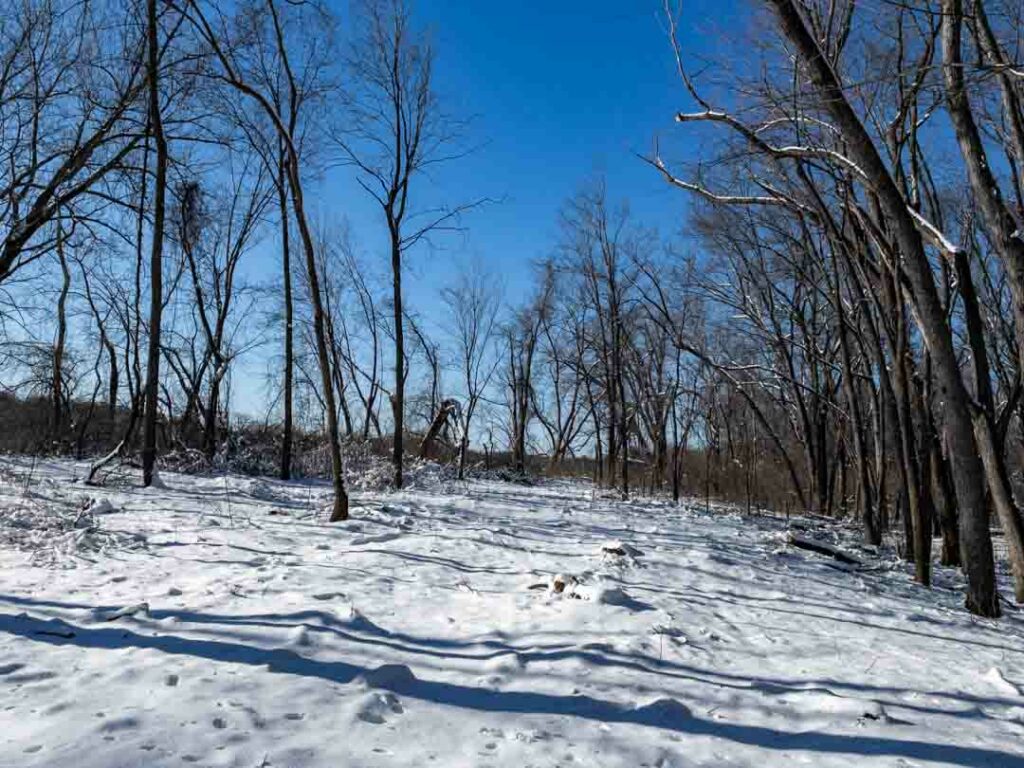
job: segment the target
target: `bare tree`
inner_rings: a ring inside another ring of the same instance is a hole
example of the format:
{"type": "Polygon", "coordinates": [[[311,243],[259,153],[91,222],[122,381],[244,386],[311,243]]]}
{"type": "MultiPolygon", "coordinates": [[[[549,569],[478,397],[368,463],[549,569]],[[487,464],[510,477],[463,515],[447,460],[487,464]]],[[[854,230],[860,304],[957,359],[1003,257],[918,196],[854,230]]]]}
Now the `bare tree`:
{"type": "MultiPolygon", "coordinates": [[[[211,210],[199,184],[187,181],[178,197],[180,201],[176,238],[185,255],[193,287],[194,311],[205,345],[201,367],[208,377],[205,409],[197,393],[191,399],[203,413],[204,425],[202,447],[209,460],[213,458],[218,442],[218,421],[221,403],[221,388],[233,360],[245,347],[233,347],[233,335],[238,323],[232,321],[237,313],[236,299],[241,290],[236,278],[241,260],[254,243],[259,222],[270,201],[270,191],[263,168],[243,158],[241,169],[229,169],[231,187],[223,200],[213,199],[217,210],[211,210]]],[[[201,373],[196,384],[202,383],[201,373]]]]}
{"type": "Polygon", "coordinates": [[[103,226],[102,218],[90,215],[93,210],[107,204],[108,196],[102,182],[122,170],[129,156],[144,138],[136,109],[148,82],[145,28],[140,38],[137,27],[113,16],[119,9],[101,4],[83,4],[73,13],[62,13],[55,3],[22,2],[6,8],[0,34],[0,101],[4,110],[0,160],[0,283],[53,249],[57,230],[49,225],[57,218],[75,219],[83,226],[103,226]]]}
{"type": "MultiPolygon", "coordinates": [[[[299,230],[313,307],[313,325],[324,403],[334,491],[334,501],[330,518],[332,522],[348,518],[348,496],[345,485],[330,355],[315,244],[305,205],[300,148],[297,133],[299,102],[298,79],[292,66],[283,23],[276,0],[268,0],[263,4],[245,8],[240,19],[248,27],[258,18],[270,42],[271,63],[282,70],[288,96],[283,109],[275,104],[272,93],[260,87],[260,79],[246,69],[252,62],[242,56],[242,48],[233,46],[228,20],[220,14],[211,17],[199,0],[189,0],[186,6],[187,16],[211,50],[219,70],[215,76],[256,104],[274,126],[287,153],[286,170],[293,214],[299,230]]],[[[316,7],[308,5],[294,8],[309,8],[313,19],[327,20],[316,7]]]]}
{"type": "Polygon", "coordinates": [[[503,373],[509,415],[508,428],[513,470],[521,475],[527,472],[527,458],[529,423],[533,414],[534,364],[540,330],[551,310],[555,284],[554,267],[549,263],[542,268],[540,282],[531,301],[519,310],[503,327],[505,364],[503,373]]]}
{"type": "Polygon", "coordinates": [[[442,295],[449,315],[450,331],[456,350],[460,383],[465,396],[461,411],[461,425],[458,478],[463,480],[474,415],[497,368],[500,358],[494,355],[492,347],[497,331],[497,320],[500,303],[500,295],[495,278],[474,261],[458,277],[455,285],[444,289],[442,295]]]}
{"type": "Polygon", "coordinates": [[[477,203],[446,207],[414,208],[412,193],[414,184],[426,169],[460,156],[454,122],[442,111],[433,86],[433,50],[425,33],[414,25],[406,0],[365,0],[357,4],[357,30],[355,44],[347,60],[350,82],[344,126],[334,133],[344,163],[357,168],[359,184],[378,204],[386,222],[392,281],[392,307],[394,347],[394,384],[391,398],[394,427],[392,454],[395,487],[402,487],[405,417],[406,347],[402,280],[405,257],[412,248],[432,233],[456,229],[460,214],[477,203]]]}
{"type": "MultiPolygon", "coordinates": [[[[987,514],[986,488],[998,496],[992,434],[986,421],[972,418],[972,402],[961,375],[947,308],[928,254],[929,247],[947,258],[958,250],[941,231],[929,175],[921,171],[918,107],[934,47],[934,34],[925,30],[919,48],[911,49],[900,36],[894,48],[905,58],[907,50],[917,50],[917,77],[899,80],[896,119],[875,137],[856,109],[839,63],[849,43],[852,15],[834,6],[825,12],[785,0],[769,0],[783,36],[797,56],[786,89],[760,88],[765,99],[760,122],[743,121],[703,99],[686,73],[676,47],[683,83],[700,110],[676,116],[680,123],[704,122],[725,126],[751,151],[745,157],[754,159],[743,171],[749,192],[721,194],[700,177],[691,182],[677,178],[657,156],[652,161],[670,183],[701,196],[713,206],[741,206],[776,210],[800,225],[798,242],[823,241],[834,259],[838,255],[860,284],[859,292],[872,295],[879,305],[877,371],[892,370],[892,379],[881,376],[896,448],[909,545],[913,544],[919,582],[929,583],[932,497],[921,453],[929,441],[915,438],[916,426],[931,423],[924,399],[918,395],[914,369],[927,378],[926,388],[943,406],[941,423],[959,508],[960,544],[968,584],[967,601],[970,610],[986,616],[999,615],[987,514]],[[924,347],[917,363],[907,317],[913,315],[924,347]]],[[[831,488],[835,471],[821,477],[831,488]]]]}
{"type": "Polygon", "coordinates": [[[156,456],[156,427],[159,407],[158,401],[161,317],[163,305],[163,255],[168,156],[168,145],[163,125],[160,85],[160,58],[162,50],[156,0],[147,0],[147,76],[149,95],[149,124],[156,151],[156,163],[154,183],[153,224],[151,233],[149,342],[147,356],[142,460],[144,485],[148,487],[153,483],[156,456]]]}

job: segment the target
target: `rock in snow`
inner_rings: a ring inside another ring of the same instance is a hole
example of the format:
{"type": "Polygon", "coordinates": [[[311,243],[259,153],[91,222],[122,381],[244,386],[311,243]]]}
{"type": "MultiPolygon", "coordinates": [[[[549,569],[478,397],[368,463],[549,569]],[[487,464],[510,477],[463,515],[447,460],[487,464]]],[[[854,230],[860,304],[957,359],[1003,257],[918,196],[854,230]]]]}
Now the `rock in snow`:
{"type": "Polygon", "coordinates": [[[622,557],[635,558],[639,557],[643,554],[640,550],[633,546],[617,540],[604,543],[601,546],[601,552],[605,555],[616,557],[622,557]]]}

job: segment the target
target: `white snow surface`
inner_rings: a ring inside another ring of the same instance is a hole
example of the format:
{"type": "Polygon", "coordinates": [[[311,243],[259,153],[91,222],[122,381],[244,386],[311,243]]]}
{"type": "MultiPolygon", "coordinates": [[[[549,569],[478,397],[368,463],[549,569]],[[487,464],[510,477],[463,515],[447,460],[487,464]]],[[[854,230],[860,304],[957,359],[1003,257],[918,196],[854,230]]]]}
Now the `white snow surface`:
{"type": "Polygon", "coordinates": [[[998,622],[972,619],[963,609],[958,575],[942,568],[931,591],[913,585],[905,565],[856,547],[852,535],[804,519],[802,535],[831,537],[864,560],[862,569],[786,545],[785,519],[648,500],[621,502],[569,481],[530,487],[491,482],[439,482],[407,492],[356,493],[348,523],[325,522],[330,486],[231,476],[195,477],[164,472],[162,489],[83,486],[84,463],[4,459],[0,464],[0,512],[0,530],[40,515],[69,520],[61,546],[42,559],[37,538],[0,535],[0,764],[3,768],[201,766],[298,768],[360,766],[626,766],[1024,766],[1024,624],[1015,610],[998,622]],[[561,593],[549,588],[556,574],[571,582],[561,593]],[[74,546],[81,530],[89,530],[88,546],[74,546]]]}

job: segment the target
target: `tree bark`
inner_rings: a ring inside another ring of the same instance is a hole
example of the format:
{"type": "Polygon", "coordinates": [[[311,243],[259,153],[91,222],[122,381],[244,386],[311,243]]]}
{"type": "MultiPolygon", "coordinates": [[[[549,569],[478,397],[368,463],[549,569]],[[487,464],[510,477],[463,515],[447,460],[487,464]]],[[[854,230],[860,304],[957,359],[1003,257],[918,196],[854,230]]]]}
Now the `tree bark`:
{"type": "Polygon", "coordinates": [[[162,283],[162,252],[164,236],[165,206],[168,148],[162,122],[159,83],[159,63],[160,51],[158,37],[157,6],[156,0],[147,0],[149,107],[149,120],[156,152],[156,164],[154,186],[154,205],[150,260],[150,308],[142,456],[143,472],[143,484],[147,487],[152,484],[156,458],[156,436],[158,402],[161,321],[163,292],[162,283]]]}
{"type": "Polygon", "coordinates": [[[398,234],[392,226],[391,239],[391,255],[394,322],[395,356],[395,384],[391,399],[394,424],[392,460],[393,468],[393,480],[395,488],[401,488],[403,484],[404,434],[404,397],[405,379],[404,326],[402,288],[402,250],[398,234]]]}
{"type": "Polygon", "coordinates": [[[53,435],[55,439],[59,439],[63,428],[65,405],[65,396],[63,384],[63,363],[65,351],[67,330],[67,317],[66,306],[71,283],[71,278],[64,248],[64,237],[62,224],[58,221],[57,244],[57,250],[62,276],[62,284],[57,306],[57,318],[58,324],[57,335],[53,357],[53,382],[52,386],[53,408],[53,435]]]}
{"type": "Polygon", "coordinates": [[[289,221],[289,213],[286,197],[286,169],[287,157],[285,148],[280,146],[278,176],[275,182],[277,188],[281,234],[284,316],[283,413],[283,427],[280,472],[281,479],[286,481],[291,479],[292,472],[294,355],[293,326],[294,309],[293,305],[289,221]]]}
{"type": "Polygon", "coordinates": [[[841,83],[807,26],[794,0],[768,0],[776,10],[782,30],[806,65],[810,78],[821,93],[822,101],[845,140],[851,157],[874,188],[903,260],[906,274],[912,288],[917,320],[935,366],[939,400],[946,406],[944,424],[953,464],[954,482],[960,509],[961,543],[967,587],[967,608],[978,615],[996,617],[1000,613],[981,462],[979,458],[967,396],[960,374],[951,336],[920,235],[903,198],[872,140],[848,100],[841,83]]]}
{"type": "MultiPolygon", "coordinates": [[[[942,0],[942,29],[943,69],[948,109],[967,170],[969,182],[990,242],[1004,264],[1011,293],[1019,361],[1024,361],[1024,245],[1017,223],[1002,199],[997,181],[991,170],[971,108],[965,85],[961,52],[961,35],[963,19],[962,0],[942,0]]],[[[1024,523],[1012,495],[1001,448],[993,430],[993,411],[986,409],[985,413],[976,415],[975,422],[981,456],[984,463],[995,508],[1006,538],[1015,582],[1015,595],[1019,603],[1024,601],[1024,523]]],[[[1019,119],[1011,88],[1005,103],[1013,126],[1020,131],[1019,119]]],[[[982,2],[977,2],[981,24],[987,28],[982,2]]]]}
{"type": "Polygon", "coordinates": [[[314,314],[314,332],[326,413],[328,444],[332,467],[332,478],[334,497],[330,523],[348,519],[349,500],[345,485],[338,424],[338,419],[329,352],[327,345],[326,323],[323,306],[323,299],[316,261],[316,249],[304,210],[304,203],[297,159],[294,153],[290,152],[288,171],[293,206],[304,250],[314,314]]]}

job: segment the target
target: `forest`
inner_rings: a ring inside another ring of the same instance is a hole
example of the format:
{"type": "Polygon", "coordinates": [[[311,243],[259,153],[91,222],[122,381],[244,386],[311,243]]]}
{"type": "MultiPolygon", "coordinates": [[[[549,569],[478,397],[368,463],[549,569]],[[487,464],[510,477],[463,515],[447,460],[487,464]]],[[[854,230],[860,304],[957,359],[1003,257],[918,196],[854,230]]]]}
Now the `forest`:
{"type": "MultiPolygon", "coordinates": [[[[1024,581],[1024,7],[1012,0],[774,0],[730,4],[717,57],[690,50],[710,10],[676,0],[639,4],[655,32],[646,43],[665,62],[671,110],[627,159],[651,184],[672,193],[669,222],[599,169],[579,169],[571,193],[542,220],[518,224],[553,232],[545,249],[518,253],[514,264],[459,249],[481,216],[508,204],[501,180],[509,168],[490,168],[483,189],[443,181],[476,158],[489,139],[471,110],[438,82],[447,11],[424,12],[407,0],[0,0],[0,448],[6,509],[23,514],[33,483],[88,494],[52,503],[85,504],[59,532],[73,531],[103,493],[125,510],[138,492],[222,487],[228,514],[239,488],[275,488],[282,516],[304,504],[344,536],[383,522],[392,504],[414,503],[427,475],[478,500],[430,507],[431,525],[471,526],[477,501],[487,518],[491,484],[515,504],[548,513],[586,487],[597,529],[623,542],[653,519],[680,537],[703,515],[715,536],[750,541],[750,558],[771,557],[777,530],[789,531],[786,551],[838,560],[857,571],[902,573],[912,586],[898,600],[947,600],[949,622],[996,619],[1015,642],[1024,581]]],[[[898,755],[955,765],[1018,765],[1019,756],[960,746],[937,751],[835,744],[833,753],[898,755]]],[[[665,727],[661,708],[627,716],[590,701],[590,719],[665,727]]],[[[50,535],[41,521],[3,514],[0,529],[30,529],[33,548],[50,535]]],[[[645,603],[601,590],[573,596],[641,612],[645,603]]],[[[379,687],[440,704],[415,677],[379,687]]],[[[569,595],[588,577],[559,575],[542,587],[569,595]]],[[[639,567],[631,546],[616,540],[602,554],[639,567]]],[[[493,511],[498,532],[535,524],[493,511]]],[[[463,694],[486,711],[532,711],[463,694]]],[[[403,709],[378,697],[372,717],[390,718],[403,709]]],[[[313,675],[344,686],[358,675],[336,670],[313,675]]],[[[1001,696],[1021,695],[992,662],[1001,696]]],[[[736,552],[715,547],[716,579],[736,552]]],[[[181,522],[188,504],[171,499],[163,511],[181,522]]],[[[424,522],[403,507],[398,533],[424,522]]],[[[0,618],[0,631],[24,635],[13,619],[0,618]]],[[[387,532],[352,540],[351,545],[388,541],[387,532]]],[[[111,531],[103,546],[129,546],[111,531]]],[[[548,702],[548,715],[577,715],[548,702]]],[[[277,658],[294,675],[314,674],[277,658]]]]}

